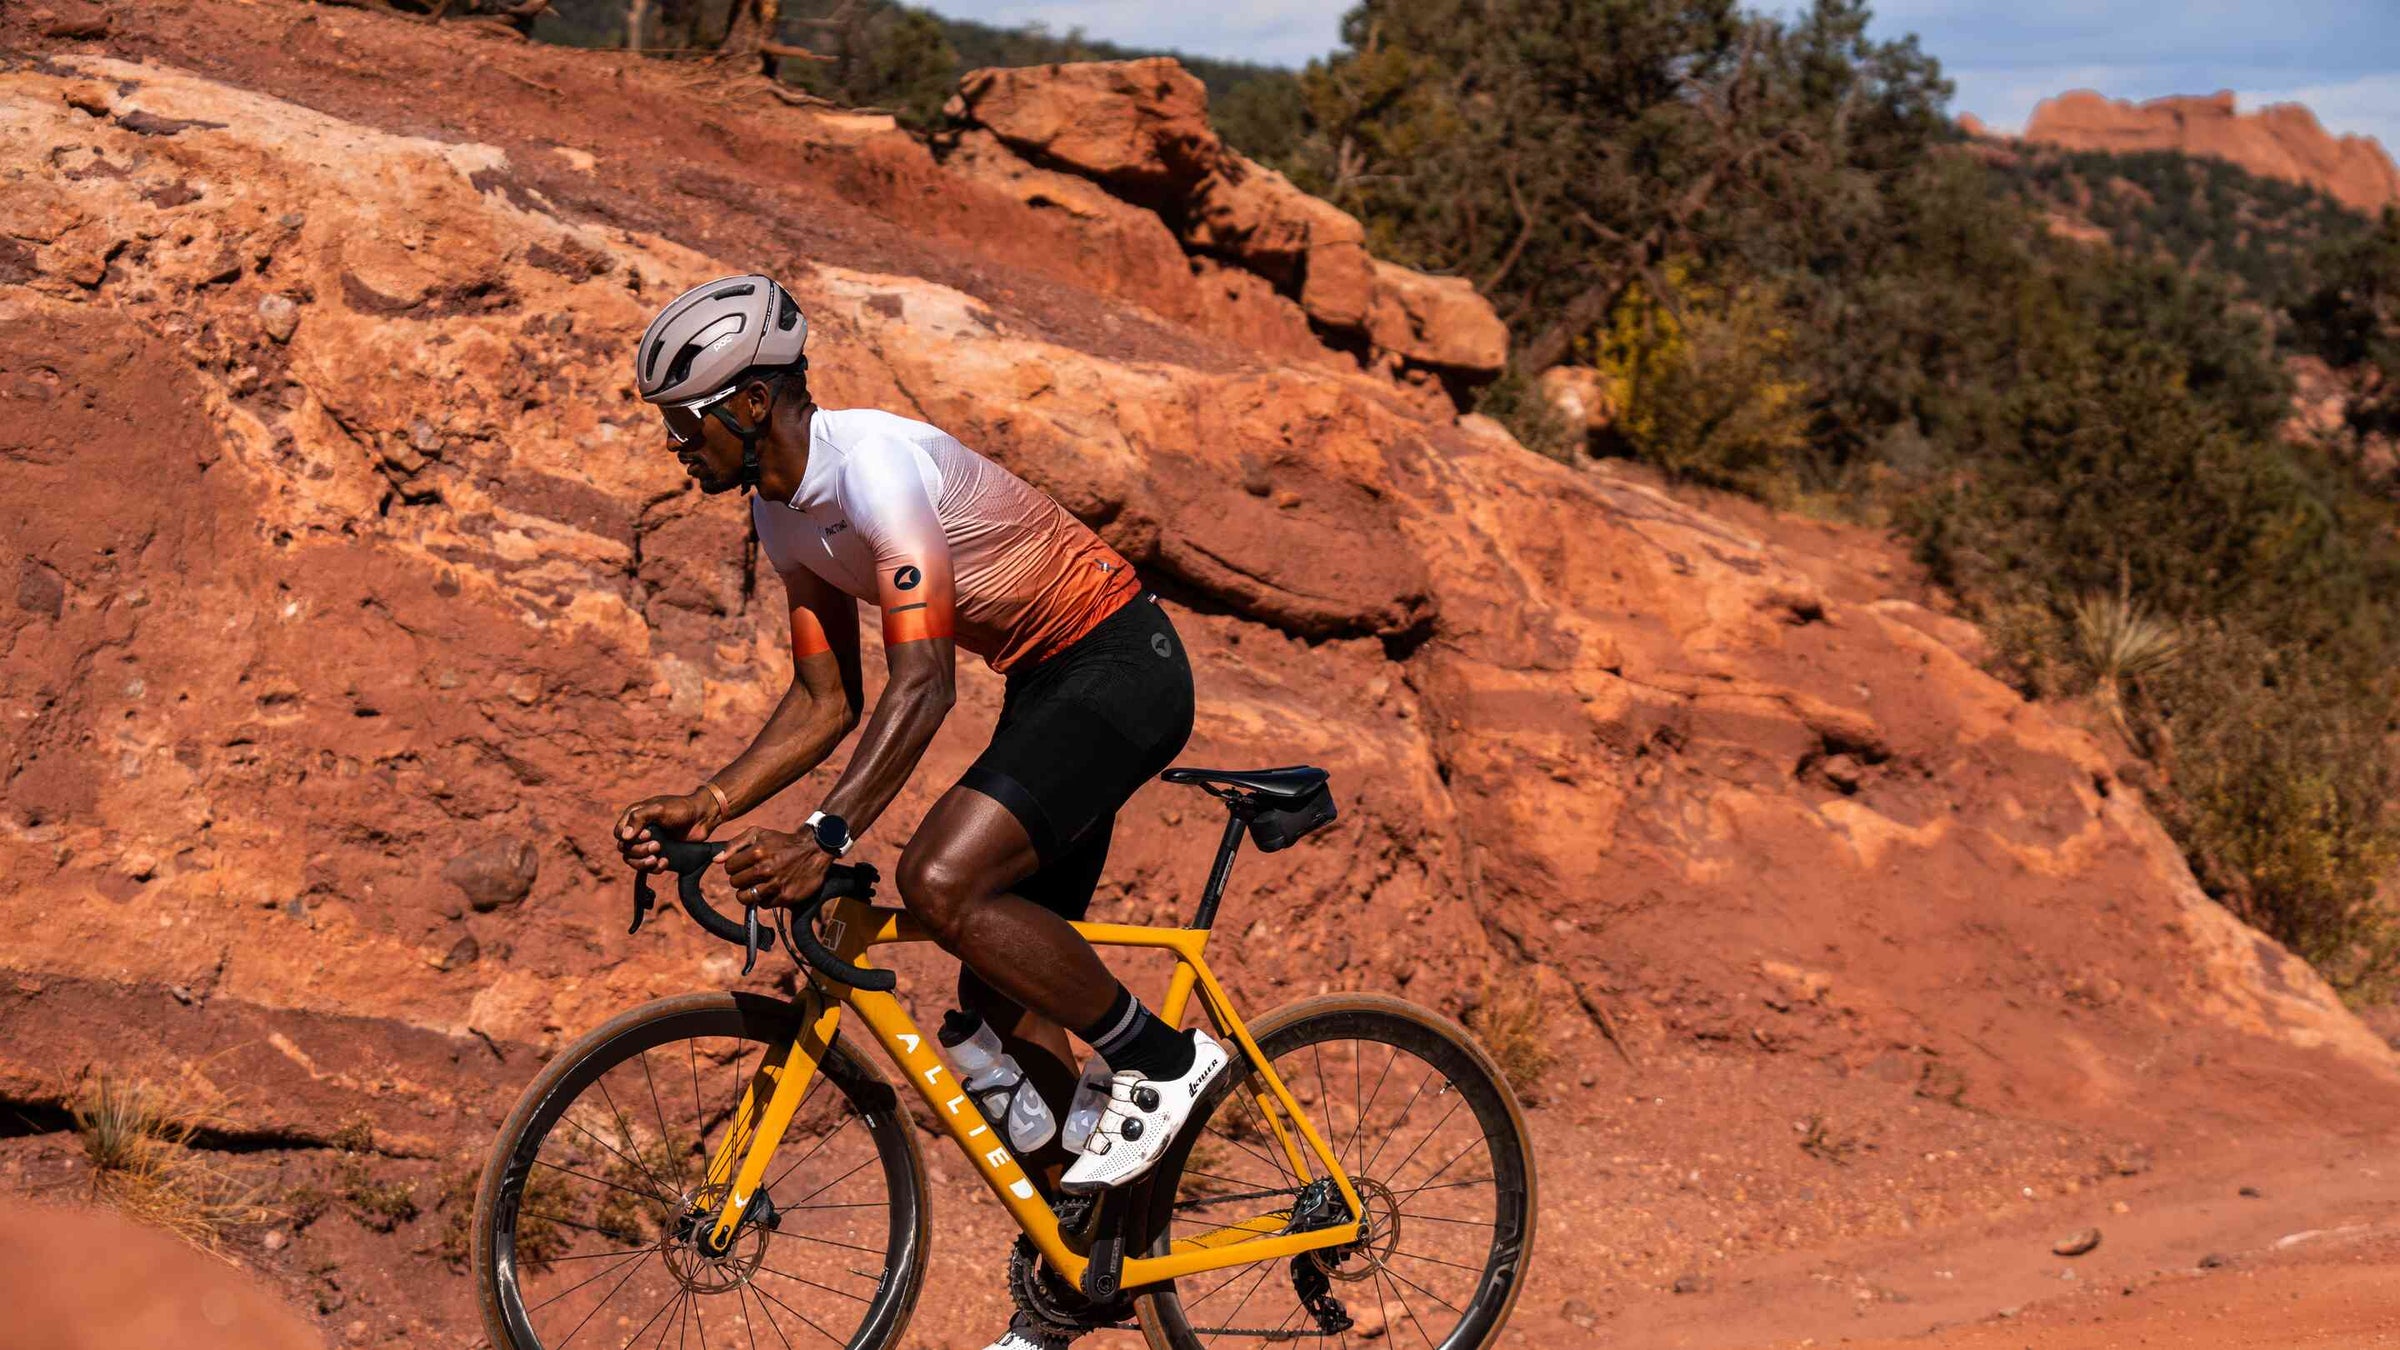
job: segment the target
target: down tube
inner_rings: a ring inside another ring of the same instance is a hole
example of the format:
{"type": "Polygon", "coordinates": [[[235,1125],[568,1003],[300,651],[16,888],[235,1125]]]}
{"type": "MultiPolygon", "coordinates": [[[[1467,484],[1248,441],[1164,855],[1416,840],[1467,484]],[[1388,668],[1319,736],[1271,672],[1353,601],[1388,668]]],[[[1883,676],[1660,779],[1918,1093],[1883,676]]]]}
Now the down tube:
{"type": "Polygon", "coordinates": [[[1056,1218],[1002,1138],[989,1125],[973,1102],[952,1081],[952,1072],[894,997],[880,991],[854,990],[848,1004],[869,1027],[952,1138],[973,1161],[980,1174],[1044,1257],[1071,1284],[1080,1281],[1086,1259],[1069,1251],[1061,1240],[1056,1218]]]}

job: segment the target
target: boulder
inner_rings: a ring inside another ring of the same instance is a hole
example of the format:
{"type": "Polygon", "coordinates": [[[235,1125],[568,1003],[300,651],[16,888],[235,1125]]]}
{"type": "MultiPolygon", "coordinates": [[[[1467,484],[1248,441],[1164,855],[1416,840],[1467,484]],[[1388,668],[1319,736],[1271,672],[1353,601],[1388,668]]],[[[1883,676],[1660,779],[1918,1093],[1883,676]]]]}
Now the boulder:
{"type": "Polygon", "coordinates": [[[1490,305],[1466,278],[1432,276],[1379,260],[1373,260],[1374,294],[1366,331],[1375,347],[1413,364],[1484,374],[1498,373],[1507,363],[1508,331],[1490,305]]]}
{"type": "MultiPolygon", "coordinates": [[[[1027,174],[1002,167],[983,135],[1033,162],[1026,172],[1080,175],[1157,214],[1185,249],[1229,261],[1270,281],[1322,329],[1364,334],[1378,353],[1404,363],[1481,374],[1496,373],[1506,362],[1506,328],[1468,282],[1429,277],[1371,258],[1358,219],[1224,145],[1207,120],[1206,88],[1171,58],[971,71],[947,111],[968,129],[958,135],[953,160],[972,174],[1023,189],[1027,174]]],[[[1066,205],[1072,195],[1052,189],[1044,195],[1066,205]]],[[[1098,216],[1089,206],[1067,208],[1098,216]]]]}
{"type": "Polygon", "coordinates": [[[455,857],[443,868],[443,879],[459,889],[476,912],[487,912],[520,903],[530,892],[539,870],[539,854],[531,845],[519,840],[496,839],[455,857]]]}
{"type": "Polygon", "coordinates": [[[1132,61],[1069,63],[1035,67],[982,69],[967,73],[945,111],[954,119],[983,126],[1030,159],[1092,178],[1145,203],[1178,200],[1215,169],[1226,151],[1208,121],[1206,88],[1173,58],[1157,57],[1132,61]]]}

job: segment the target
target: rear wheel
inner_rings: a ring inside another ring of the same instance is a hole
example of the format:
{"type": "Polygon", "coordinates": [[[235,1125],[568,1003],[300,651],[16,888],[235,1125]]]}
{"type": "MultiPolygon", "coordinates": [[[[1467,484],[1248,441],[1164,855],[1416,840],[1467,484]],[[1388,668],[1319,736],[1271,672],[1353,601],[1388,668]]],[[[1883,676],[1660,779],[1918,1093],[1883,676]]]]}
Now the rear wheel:
{"type": "Polygon", "coordinates": [[[473,1257],[491,1343],[514,1350],[651,1345],[879,1349],[897,1344],[923,1281],[928,1226],[921,1163],[907,1117],[889,1084],[837,1039],[823,1060],[744,1220],[722,1251],[707,1240],[724,1194],[704,1181],[707,1165],[766,1055],[795,1033],[795,1011],[789,1003],[740,992],[667,999],[630,1011],[582,1038],[542,1070],[503,1127],[477,1196],[473,1257]]]}
{"type": "MultiPolygon", "coordinates": [[[[1377,995],[1338,995],[1307,1000],[1270,1013],[1251,1029],[1265,1057],[1343,1164],[1368,1211],[1362,1240],[1343,1248],[1232,1267],[1137,1291],[1136,1307],[1152,1350],[1278,1346],[1293,1342],[1343,1346],[1376,1340],[1418,1350],[1477,1350],[1494,1342],[1521,1285],[1534,1225],[1535,1180],[1523,1115],[1502,1076],[1462,1027],[1405,1001],[1377,995]]],[[[1293,1170],[1255,1099],[1264,1084],[1239,1055],[1137,1199],[1152,1256],[1265,1213],[1340,1199],[1293,1170]]]]}

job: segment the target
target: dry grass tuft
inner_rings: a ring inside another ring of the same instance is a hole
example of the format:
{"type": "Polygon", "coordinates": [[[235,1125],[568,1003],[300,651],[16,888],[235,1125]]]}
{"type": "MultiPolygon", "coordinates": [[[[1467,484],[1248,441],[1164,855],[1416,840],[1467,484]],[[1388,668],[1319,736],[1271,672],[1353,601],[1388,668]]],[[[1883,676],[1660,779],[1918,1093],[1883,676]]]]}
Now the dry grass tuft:
{"type": "Polygon", "coordinates": [[[92,1170],[91,1197],[140,1222],[163,1228],[201,1247],[212,1249],[227,1228],[272,1217],[256,1192],[205,1161],[189,1146],[191,1138],[215,1117],[218,1109],[186,1092],[102,1076],[73,1116],[92,1170]]]}
{"type": "Polygon", "coordinates": [[[1537,1098],[1540,1086],[1557,1059],[1547,1003],[1535,981],[1521,978],[1510,980],[1487,979],[1475,1004],[1467,1012],[1466,1023],[1519,1096],[1529,1102],[1537,1098]]]}

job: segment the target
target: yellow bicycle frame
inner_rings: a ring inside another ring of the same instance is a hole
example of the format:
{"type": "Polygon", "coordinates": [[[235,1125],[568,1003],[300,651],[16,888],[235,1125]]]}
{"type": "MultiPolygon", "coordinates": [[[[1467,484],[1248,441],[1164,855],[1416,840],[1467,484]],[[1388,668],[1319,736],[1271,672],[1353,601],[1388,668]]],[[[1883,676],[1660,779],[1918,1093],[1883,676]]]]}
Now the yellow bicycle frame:
{"type": "MultiPolygon", "coordinates": [[[[838,1028],[845,1005],[856,1012],[1052,1268],[1071,1285],[1079,1285],[1089,1261],[1066,1244],[1053,1211],[972,1100],[950,1080],[951,1070],[892,993],[855,989],[810,971],[810,987],[799,997],[799,1029],[790,1042],[770,1048],[710,1161],[708,1183],[728,1186],[711,1240],[729,1243],[838,1028]]],[[[1257,1074],[1255,1099],[1295,1177],[1304,1182],[1330,1176],[1354,1217],[1365,1212],[1349,1176],[1259,1049],[1205,961],[1206,929],[1079,923],[1074,928],[1095,946],[1164,949],[1178,958],[1160,1015],[1171,1026],[1180,1025],[1195,987],[1211,1022],[1237,1045],[1257,1074]]],[[[1124,1262],[1119,1287],[1130,1288],[1223,1268],[1351,1243],[1360,1237],[1357,1219],[1302,1233],[1283,1233],[1287,1215],[1280,1211],[1255,1216],[1176,1243],[1163,1257],[1129,1256],[1124,1262]]],[[[869,947],[931,940],[906,912],[847,898],[833,906],[824,928],[828,943],[842,959],[864,968],[869,947]]]]}

